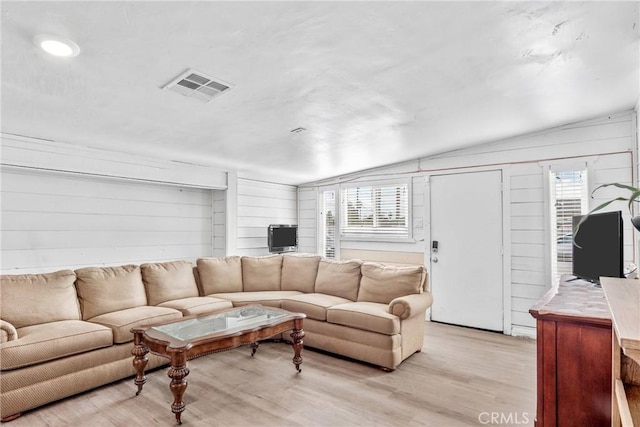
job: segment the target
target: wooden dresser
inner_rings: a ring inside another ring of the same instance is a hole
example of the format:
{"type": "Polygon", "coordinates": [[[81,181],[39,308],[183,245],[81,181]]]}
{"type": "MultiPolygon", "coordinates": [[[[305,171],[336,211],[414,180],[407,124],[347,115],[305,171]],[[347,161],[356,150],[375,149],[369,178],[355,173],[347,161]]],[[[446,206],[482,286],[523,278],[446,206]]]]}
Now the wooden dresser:
{"type": "Polygon", "coordinates": [[[612,314],[614,329],[614,335],[612,344],[613,386],[612,425],[616,427],[620,426],[629,427],[640,427],[640,281],[614,278],[602,278],[603,288],[612,314]]]}
{"type": "Polygon", "coordinates": [[[576,426],[608,426],[611,422],[612,366],[612,324],[609,309],[602,288],[588,282],[579,280],[568,282],[562,280],[559,285],[552,288],[529,311],[537,321],[537,405],[535,427],[576,426]]]}

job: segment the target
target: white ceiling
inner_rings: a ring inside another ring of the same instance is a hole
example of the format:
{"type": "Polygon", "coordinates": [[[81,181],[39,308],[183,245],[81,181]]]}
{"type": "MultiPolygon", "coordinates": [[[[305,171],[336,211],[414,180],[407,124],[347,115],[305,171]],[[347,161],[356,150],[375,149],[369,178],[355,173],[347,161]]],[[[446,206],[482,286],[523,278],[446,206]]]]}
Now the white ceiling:
{"type": "Polygon", "coordinates": [[[208,165],[265,180],[296,184],[416,158],[633,108],[639,97],[639,2],[336,2],[88,2],[2,2],[2,132],[103,149],[208,165]],[[235,85],[232,90],[207,104],[161,89],[189,67],[235,85]],[[52,58],[35,47],[31,39],[42,32],[70,38],[80,45],[81,55],[71,59],[52,58]],[[289,131],[300,126],[307,131],[296,134],[289,131]]]}

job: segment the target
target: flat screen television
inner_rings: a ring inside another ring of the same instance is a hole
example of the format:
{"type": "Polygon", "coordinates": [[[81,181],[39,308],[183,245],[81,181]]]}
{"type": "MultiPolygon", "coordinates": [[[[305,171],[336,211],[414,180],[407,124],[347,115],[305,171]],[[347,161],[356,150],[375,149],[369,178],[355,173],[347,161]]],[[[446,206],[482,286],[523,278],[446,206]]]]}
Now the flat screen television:
{"type": "Polygon", "coordinates": [[[621,211],[588,215],[581,224],[582,216],[573,216],[573,230],[580,224],[574,238],[572,254],[573,275],[577,277],[591,282],[598,283],[601,276],[610,277],[624,277],[623,262],[623,224],[621,211]]]}
{"type": "Polygon", "coordinates": [[[291,252],[297,250],[298,243],[297,240],[297,225],[272,224],[268,226],[268,240],[269,252],[274,253],[291,252]]]}

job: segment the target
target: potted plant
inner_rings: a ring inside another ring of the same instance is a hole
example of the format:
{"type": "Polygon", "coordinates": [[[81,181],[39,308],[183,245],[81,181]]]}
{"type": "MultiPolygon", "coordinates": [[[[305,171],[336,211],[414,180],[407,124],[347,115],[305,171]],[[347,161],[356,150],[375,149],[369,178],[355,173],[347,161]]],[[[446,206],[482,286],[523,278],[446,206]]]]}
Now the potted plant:
{"type": "MultiPolygon", "coordinates": [[[[628,208],[632,216],[631,221],[636,230],[640,231],[640,215],[634,216],[632,209],[633,204],[636,202],[640,202],[640,188],[618,183],[611,183],[607,184],[602,184],[594,189],[591,195],[593,198],[593,194],[600,189],[612,186],[625,190],[630,193],[626,196],[620,196],[602,203],[590,211],[583,219],[583,221],[591,214],[596,212],[617,201],[623,201],[627,202],[628,208]]],[[[574,232],[574,236],[580,224],[580,222],[574,232]]]]}

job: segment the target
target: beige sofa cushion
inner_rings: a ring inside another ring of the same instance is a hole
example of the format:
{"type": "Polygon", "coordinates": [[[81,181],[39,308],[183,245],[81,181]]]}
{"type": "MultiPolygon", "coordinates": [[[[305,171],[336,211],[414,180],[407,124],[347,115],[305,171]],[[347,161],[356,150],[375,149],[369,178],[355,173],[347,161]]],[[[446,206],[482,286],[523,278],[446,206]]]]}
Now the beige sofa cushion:
{"type": "Polygon", "coordinates": [[[298,291],[306,293],[313,293],[315,289],[315,284],[319,263],[322,257],[318,255],[306,254],[284,254],[282,264],[281,290],[286,291],[298,291]]]}
{"type": "Polygon", "coordinates": [[[166,307],[178,310],[182,313],[183,316],[199,315],[233,307],[233,305],[230,301],[212,297],[188,297],[164,302],[157,305],[160,307],[166,307]]]}
{"type": "Polygon", "coordinates": [[[164,302],[179,299],[199,296],[198,289],[193,272],[193,268],[191,263],[187,261],[172,261],[174,262],[154,263],[147,263],[140,266],[147,297],[147,303],[154,306],[164,302]]]}
{"type": "Polygon", "coordinates": [[[283,255],[270,255],[259,257],[250,257],[244,256],[241,261],[242,265],[242,271],[243,291],[247,292],[264,291],[280,291],[281,278],[283,255]]]}
{"type": "Polygon", "coordinates": [[[315,283],[315,292],[332,295],[355,301],[358,295],[358,287],[360,280],[360,268],[363,261],[357,260],[351,260],[343,261],[322,259],[319,264],[318,271],[315,283]]]}
{"type": "Polygon", "coordinates": [[[140,306],[103,314],[90,319],[89,322],[98,324],[111,328],[113,335],[113,342],[117,344],[128,342],[133,340],[133,335],[130,331],[132,327],[145,326],[160,323],[166,321],[179,319],[183,317],[181,312],[172,308],[153,306],[140,306]]]}
{"type": "Polygon", "coordinates": [[[255,292],[246,292],[230,293],[212,294],[210,296],[230,301],[234,307],[252,304],[257,304],[281,308],[281,301],[285,298],[293,296],[300,295],[300,292],[294,291],[257,291],[255,292]]]}
{"type": "Polygon", "coordinates": [[[423,266],[392,266],[369,262],[366,262],[361,265],[362,277],[358,294],[357,301],[382,303],[387,304],[396,298],[401,296],[420,293],[425,275],[425,270],[423,266]]]}
{"type": "Polygon", "coordinates": [[[139,306],[143,306],[147,304],[145,289],[142,279],[140,267],[135,265],[127,265],[115,267],[90,267],[76,270],[77,279],[76,284],[82,312],[83,319],[87,320],[102,314],[139,306]]]}
{"type": "Polygon", "coordinates": [[[7,275],[0,276],[0,314],[4,320],[10,323],[16,328],[63,320],[79,320],[81,315],[74,283],[76,279],[75,273],[69,269],[46,274],[7,275]]]}
{"type": "Polygon", "coordinates": [[[327,308],[327,322],[383,334],[388,335],[392,335],[400,333],[400,319],[387,311],[388,306],[385,304],[366,302],[352,302],[354,303],[341,304],[327,308]]]}
{"type": "Polygon", "coordinates": [[[197,260],[197,268],[203,295],[225,292],[242,292],[243,288],[242,277],[242,265],[240,256],[228,256],[217,258],[201,258],[197,260]]]}
{"type": "Polygon", "coordinates": [[[109,328],[96,324],[79,320],[66,320],[49,323],[34,325],[18,329],[19,339],[5,343],[0,348],[0,366],[3,371],[36,364],[113,345],[112,332],[109,328]]]}
{"type": "Polygon", "coordinates": [[[326,313],[328,308],[340,304],[352,302],[348,299],[326,294],[316,293],[308,293],[289,297],[282,300],[281,304],[281,308],[291,312],[301,312],[306,314],[307,318],[322,321],[326,321],[326,313]]]}

